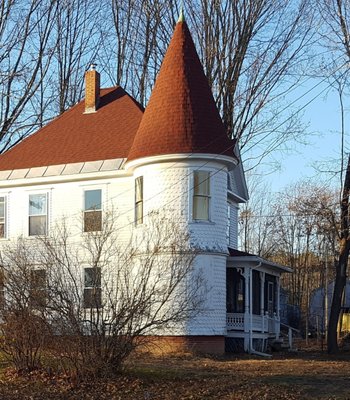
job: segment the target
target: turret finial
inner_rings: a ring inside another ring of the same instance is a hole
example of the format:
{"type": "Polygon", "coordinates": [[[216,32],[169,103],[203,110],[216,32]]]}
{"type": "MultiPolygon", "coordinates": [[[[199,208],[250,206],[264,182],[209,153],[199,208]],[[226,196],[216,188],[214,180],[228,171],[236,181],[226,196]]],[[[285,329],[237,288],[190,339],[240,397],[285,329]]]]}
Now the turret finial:
{"type": "Polygon", "coordinates": [[[179,17],[177,22],[184,22],[185,20],[184,15],[184,11],[183,0],[181,1],[180,12],[179,17]]]}

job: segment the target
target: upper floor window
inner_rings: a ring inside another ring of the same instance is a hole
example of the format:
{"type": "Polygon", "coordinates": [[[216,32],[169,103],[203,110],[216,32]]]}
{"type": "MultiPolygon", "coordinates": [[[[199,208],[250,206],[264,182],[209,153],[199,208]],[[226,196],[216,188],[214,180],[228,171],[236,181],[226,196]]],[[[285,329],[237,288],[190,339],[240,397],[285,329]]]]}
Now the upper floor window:
{"type": "Polygon", "coordinates": [[[230,172],[227,172],[227,190],[232,192],[233,188],[232,189],[232,184],[230,172]]]}
{"type": "Polygon", "coordinates": [[[227,203],[227,226],[226,233],[227,243],[228,247],[230,245],[230,241],[231,225],[231,207],[230,203],[227,203]]]}
{"type": "Polygon", "coordinates": [[[6,236],[6,197],[2,196],[0,196],[0,238],[5,238],[6,236]]]}
{"type": "Polygon", "coordinates": [[[135,178],[135,223],[136,225],[144,223],[143,222],[143,178],[142,176],[135,178]]]}
{"type": "Polygon", "coordinates": [[[84,268],[84,308],[100,308],[102,303],[101,294],[101,268],[97,267],[91,268],[84,268]]]}
{"type": "Polygon", "coordinates": [[[85,198],[84,199],[84,232],[101,231],[102,229],[102,193],[101,189],[97,189],[93,190],[86,190],[84,193],[85,198]]]}
{"type": "Polygon", "coordinates": [[[43,235],[47,235],[47,222],[48,218],[47,211],[47,203],[48,197],[46,193],[42,194],[35,194],[29,195],[29,236],[43,235]]]}
{"type": "Polygon", "coordinates": [[[194,171],[193,188],[193,207],[192,214],[194,220],[199,220],[208,221],[210,216],[210,172],[204,171],[194,171]]]}

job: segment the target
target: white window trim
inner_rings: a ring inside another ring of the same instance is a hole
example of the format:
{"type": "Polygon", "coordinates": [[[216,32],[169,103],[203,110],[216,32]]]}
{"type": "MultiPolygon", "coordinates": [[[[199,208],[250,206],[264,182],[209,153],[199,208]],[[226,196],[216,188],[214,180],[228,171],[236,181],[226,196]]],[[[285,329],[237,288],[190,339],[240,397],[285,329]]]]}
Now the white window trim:
{"type": "Polygon", "coordinates": [[[9,210],[8,204],[9,198],[8,193],[0,193],[0,197],[2,197],[5,199],[4,203],[4,236],[0,238],[0,241],[8,240],[8,229],[9,215],[8,208],[9,210]]]}
{"type": "Polygon", "coordinates": [[[104,192],[104,188],[98,185],[98,186],[93,185],[89,186],[85,186],[83,187],[82,200],[82,233],[84,234],[88,234],[94,231],[85,231],[85,212],[101,211],[101,219],[102,217],[101,226],[101,230],[103,229],[103,225],[104,205],[104,200],[105,202],[104,196],[105,196],[104,192]],[[89,191],[93,191],[96,190],[100,190],[101,192],[101,208],[98,210],[85,210],[85,192],[89,191]]]}
{"type": "Polygon", "coordinates": [[[34,238],[38,236],[48,236],[48,235],[50,231],[50,198],[51,198],[48,191],[35,191],[28,193],[27,200],[27,219],[26,236],[29,238],[34,238]],[[46,197],[46,231],[44,235],[30,235],[29,232],[29,221],[30,215],[29,211],[30,205],[29,200],[31,195],[45,195],[46,197]]]}
{"type": "MultiPolygon", "coordinates": [[[[89,265],[83,265],[81,270],[82,276],[82,309],[86,311],[96,309],[96,307],[85,307],[85,289],[92,289],[95,287],[89,286],[85,286],[85,269],[91,269],[95,268],[89,265]]],[[[99,286],[101,293],[101,308],[103,308],[103,289],[102,291],[103,283],[102,268],[99,266],[96,267],[99,268],[100,272],[100,286],[99,286]]]]}
{"type": "Polygon", "coordinates": [[[137,175],[134,179],[134,223],[135,227],[142,226],[144,222],[144,176],[142,175],[138,176],[137,175]],[[138,202],[137,203],[136,194],[136,183],[137,179],[141,179],[142,185],[142,199],[138,202]],[[142,204],[142,218],[140,222],[137,218],[137,204],[141,204],[140,203],[142,204]]]}
{"type": "Polygon", "coordinates": [[[196,168],[192,168],[190,169],[189,180],[189,191],[188,189],[189,197],[188,201],[189,207],[189,221],[190,223],[199,224],[214,224],[212,220],[212,188],[213,186],[212,181],[213,171],[210,169],[196,168]],[[198,220],[193,218],[193,207],[194,187],[194,172],[208,172],[209,174],[209,205],[208,220],[198,220]]]}

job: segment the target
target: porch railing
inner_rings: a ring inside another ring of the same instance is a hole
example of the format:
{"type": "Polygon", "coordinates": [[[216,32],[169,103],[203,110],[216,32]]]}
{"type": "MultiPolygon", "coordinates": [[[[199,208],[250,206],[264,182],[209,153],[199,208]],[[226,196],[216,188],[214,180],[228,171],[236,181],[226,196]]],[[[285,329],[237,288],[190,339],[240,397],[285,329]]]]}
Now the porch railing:
{"type": "Polygon", "coordinates": [[[280,322],[279,318],[275,315],[271,317],[267,314],[263,315],[259,315],[253,314],[251,321],[249,313],[248,315],[242,313],[227,313],[227,330],[232,331],[245,331],[245,323],[246,325],[246,330],[249,331],[250,323],[252,323],[252,330],[258,332],[274,334],[279,335],[280,329],[280,322]]]}
{"type": "Polygon", "coordinates": [[[230,330],[244,330],[244,313],[228,313],[227,316],[227,329],[230,330]]]}

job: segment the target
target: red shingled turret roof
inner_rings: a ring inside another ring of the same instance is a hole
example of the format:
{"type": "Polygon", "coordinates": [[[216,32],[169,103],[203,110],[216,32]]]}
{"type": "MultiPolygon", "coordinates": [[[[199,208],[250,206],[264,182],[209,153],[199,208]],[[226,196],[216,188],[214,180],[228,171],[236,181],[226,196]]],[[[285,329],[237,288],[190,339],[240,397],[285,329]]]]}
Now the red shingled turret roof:
{"type": "Polygon", "coordinates": [[[234,157],[233,152],[234,141],[228,138],[210,89],[208,82],[199,59],[189,30],[185,21],[179,21],[177,24],[158,76],[148,105],[146,109],[129,154],[128,160],[157,155],[183,153],[201,153],[222,154],[234,157]]]}
{"type": "Polygon", "coordinates": [[[84,114],[84,100],[76,105],[35,133],[24,140],[7,152],[0,156],[0,170],[9,170],[90,161],[105,160],[117,158],[126,158],[143,114],[143,108],[120,87],[116,87],[108,89],[102,89],[98,111],[94,113],[84,114]]]}

